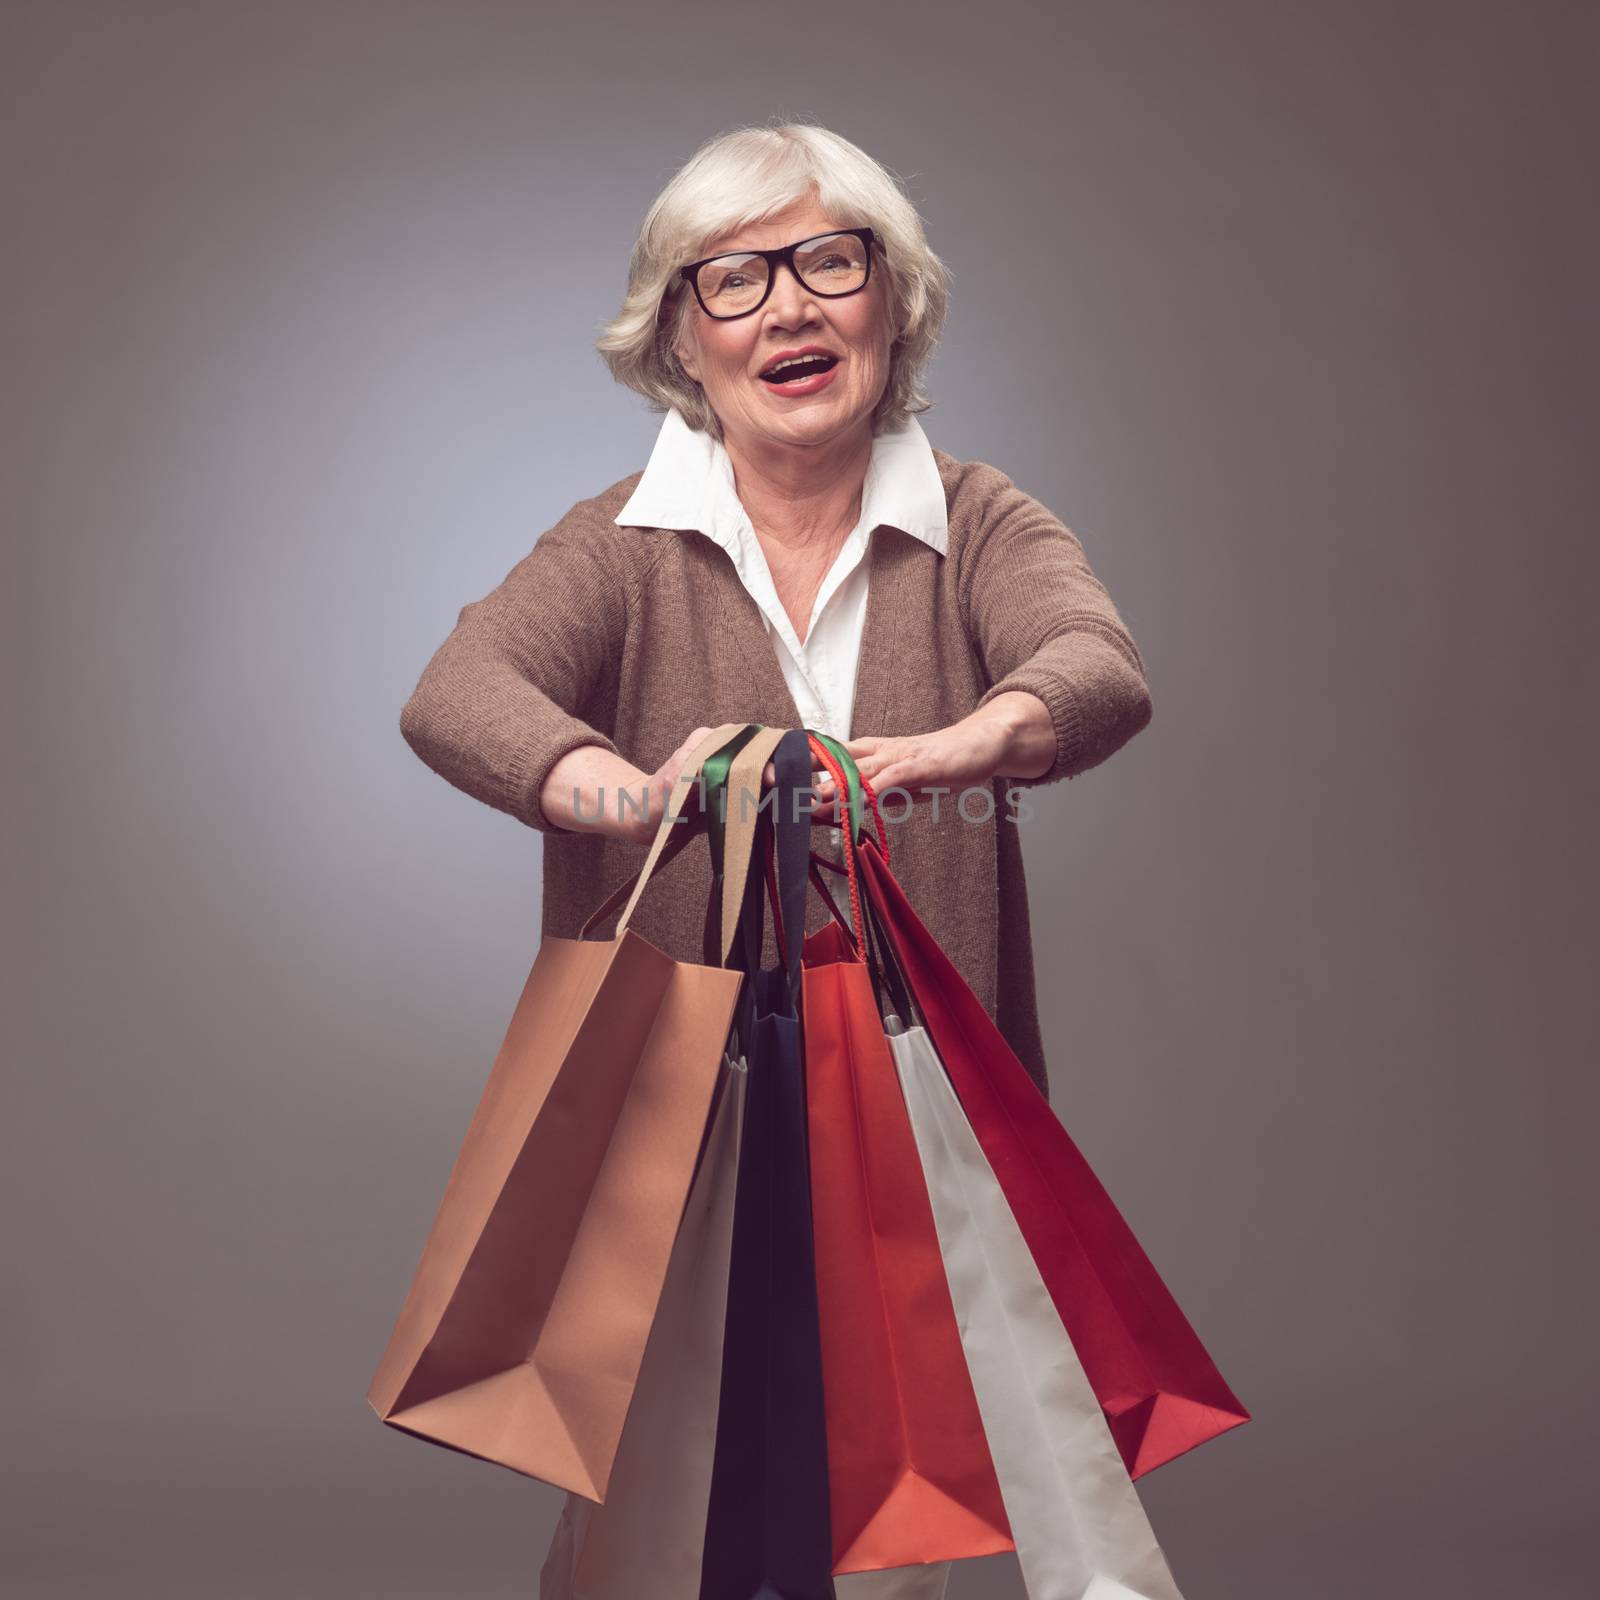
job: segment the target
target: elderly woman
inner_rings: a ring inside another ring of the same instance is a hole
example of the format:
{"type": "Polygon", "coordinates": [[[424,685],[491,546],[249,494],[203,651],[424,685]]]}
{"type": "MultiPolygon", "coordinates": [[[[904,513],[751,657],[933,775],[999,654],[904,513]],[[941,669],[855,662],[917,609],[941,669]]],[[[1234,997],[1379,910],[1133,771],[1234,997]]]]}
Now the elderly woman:
{"type": "MultiPolygon", "coordinates": [[[[402,712],[401,732],[419,756],[454,785],[544,833],[543,931],[572,937],[613,886],[637,872],[684,758],[706,730],[726,722],[813,727],[842,739],[881,796],[894,870],[919,912],[1046,1092],[1021,844],[1026,788],[1072,777],[1104,761],[1147,724],[1152,710],[1140,653],[1075,536],[997,468],[933,449],[915,418],[947,303],[945,275],[914,209],[887,170],[845,139],[815,126],[738,129],[709,140],[668,184],[647,213],[632,256],[626,300],[598,343],[614,375],[666,414],[646,468],[575,504],[489,595],[466,606],[402,712]]],[[[675,957],[698,960],[710,864],[691,850],[646,888],[631,926],[675,957]]],[[[944,1593],[943,1565],[840,1578],[839,1595],[930,1599],[944,1593]]],[[[818,806],[836,817],[830,787],[818,781],[818,806]]],[[[837,860],[838,832],[818,832],[837,860]]],[[[813,901],[807,929],[827,916],[813,901]]]]}

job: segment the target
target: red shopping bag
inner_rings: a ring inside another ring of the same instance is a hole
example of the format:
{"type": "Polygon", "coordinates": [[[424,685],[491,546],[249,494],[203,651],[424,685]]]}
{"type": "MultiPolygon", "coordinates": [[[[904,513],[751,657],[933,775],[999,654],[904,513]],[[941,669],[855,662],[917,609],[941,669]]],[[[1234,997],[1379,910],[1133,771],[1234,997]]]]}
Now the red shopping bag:
{"type": "Polygon", "coordinates": [[[827,1425],[828,1465],[835,1574],[872,1570],[997,1553],[1014,1547],[958,1330],[918,1151],[866,963],[837,921],[804,940],[802,986],[812,1203],[827,1425]]]}
{"type": "Polygon", "coordinates": [[[1005,1194],[1102,1407],[1130,1475],[1136,1478],[1251,1418],[1232,1392],[1101,1183],[970,987],[921,922],[870,835],[864,835],[855,854],[860,890],[875,911],[963,1108],[1005,1194]]]}

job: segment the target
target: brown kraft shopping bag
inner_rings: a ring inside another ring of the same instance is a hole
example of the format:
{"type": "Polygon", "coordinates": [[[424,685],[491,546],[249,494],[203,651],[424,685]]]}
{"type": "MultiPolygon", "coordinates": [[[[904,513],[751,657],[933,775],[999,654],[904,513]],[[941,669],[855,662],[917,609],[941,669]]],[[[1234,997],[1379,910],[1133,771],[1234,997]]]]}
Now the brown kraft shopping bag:
{"type": "MultiPolygon", "coordinates": [[[[739,970],[675,961],[626,926],[650,875],[702,831],[703,816],[685,808],[704,761],[751,738],[754,728],[729,723],[713,731],[689,757],[613,937],[544,938],[463,1143],[403,1308],[367,1396],[379,1417],[396,1428],[602,1502],[699,1152],[742,978],[739,970]]],[[[745,863],[729,860],[723,870],[742,887],[745,863]]],[[[735,830],[730,847],[749,849],[743,830],[735,830]]],[[[583,933],[620,899],[620,890],[595,915],[583,933]]]]}

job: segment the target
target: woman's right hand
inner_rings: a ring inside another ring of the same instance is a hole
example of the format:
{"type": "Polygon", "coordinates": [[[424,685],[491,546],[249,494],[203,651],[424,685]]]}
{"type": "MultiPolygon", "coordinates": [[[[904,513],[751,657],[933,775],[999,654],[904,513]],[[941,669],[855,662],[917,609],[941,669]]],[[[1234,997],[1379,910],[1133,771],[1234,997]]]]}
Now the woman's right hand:
{"type": "MultiPolygon", "coordinates": [[[[654,840],[676,782],[695,747],[711,732],[710,727],[699,727],[691,731],[654,772],[646,773],[600,746],[581,746],[565,754],[550,770],[541,793],[541,807],[559,829],[576,832],[596,832],[645,846],[654,840]]],[[[812,784],[816,794],[811,807],[813,823],[830,824],[835,808],[832,781],[825,772],[813,773],[812,784]]],[[[775,782],[774,764],[768,761],[763,774],[763,788],[775,782]]]]}
{"type": "MultiPolygon", "coordinates": [[[[634,804],[624,806],[624,821],[632,826],[626,836],[634,842],[647,845],[653,841],[675,784],[693,750],[712,730],[701,726],[690,733],[654,774],[643,776],[627,790],[634,804]],[[644,806],[646,818],[633,816],[634,806],[644,806]]],[[[811,782],[815,795],[810,809],[813,823],[829,824],[834,798],[832,779],[824,772],[813,772],[811,782]]],[[[762,788],[768,788],[776,781],[775,764],[769,760],[763,770],[762,788]]]]}
{"type": "Polygon", "coordinates": [[[554,828],[560,831],[599,834],[647,846],[654,839],[678,776],[695,746],[711,732],[709,726],[694,729],[654,773],[646,773],[621,756],[599,745],[582,745],[567,752],[549,769],[540,792],[540,807],[554,828]]]}
{"type": "Polygon", "coordinates": [[[611,802],[612,820],[617,821],[616,813],[619,806],[622,813],[616,836],[647,846],[652,843],[659,829],[673,790],[691,753],[712,731],[708,725],[692,730],[653,774],[640,774],[635,782],[625,785],[622,791],[624,799],[611,802]]]}

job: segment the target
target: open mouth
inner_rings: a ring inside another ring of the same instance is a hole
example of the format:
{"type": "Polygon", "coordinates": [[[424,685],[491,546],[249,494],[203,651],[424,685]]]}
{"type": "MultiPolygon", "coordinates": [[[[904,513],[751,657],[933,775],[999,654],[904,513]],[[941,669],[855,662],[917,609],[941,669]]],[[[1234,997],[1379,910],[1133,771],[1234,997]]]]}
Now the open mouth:
{"type": "Polygon", "coordinates": [[[809,354],[779,361],[762,370],[759,375],[762,381],[773,387],[783,387],[788,384],[796,384],[819,376],[833,369],[838,363],[838,357],[826,354],[809,354]]]}

